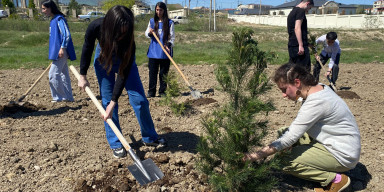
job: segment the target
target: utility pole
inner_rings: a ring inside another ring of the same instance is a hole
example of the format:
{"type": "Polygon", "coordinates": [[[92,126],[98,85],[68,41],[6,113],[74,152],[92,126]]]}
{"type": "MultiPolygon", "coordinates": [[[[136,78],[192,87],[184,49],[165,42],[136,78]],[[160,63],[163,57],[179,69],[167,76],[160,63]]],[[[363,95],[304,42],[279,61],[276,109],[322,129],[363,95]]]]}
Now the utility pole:
{"type": "Polygon", "coordinates": [[[262,24],[260,23],[261,17],[261,0],[260,0],[259,13],[259,24],[262,24]]]}
{"type": "Polygon", "coordinates": [[[214,0],[214,32],[216,32],[216,0],[214,0]]]}
{"type": "Polygon", "coordinates": [[[211,32],[211,24],[212,10],[212,0],[210,0],[210,4],[209,17],[209,32],[211,32]]]}

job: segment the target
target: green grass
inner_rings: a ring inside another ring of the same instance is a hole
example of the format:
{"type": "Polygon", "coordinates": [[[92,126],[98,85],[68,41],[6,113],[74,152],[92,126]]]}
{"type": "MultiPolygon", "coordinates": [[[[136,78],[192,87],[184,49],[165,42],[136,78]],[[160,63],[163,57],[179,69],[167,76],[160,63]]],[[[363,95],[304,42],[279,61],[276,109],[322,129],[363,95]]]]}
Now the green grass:
{"type": "MultiPolygon", "coordinates": [[[[34,68],[47,66],[50,62],[48,58],[49,21],[32,21],[24,20],[2,19],[0,23],[0,69],[34,68]]],[[[219,32],[213,33],[206,32],[203,23],[196,27],[203,30],[199,31],[191,30],[184,25],[175,25],[176,37],[174,52],[174,61],[178,64],[187,65],[210,64],[217,64],[226,62],[231,42],[231,29],[241,25],[235,24],[230,24],[219,32]]],[[[357,63],[367,63],[383,61],[384,59],[382,52],[384,45],[382,36],[383,30],[342,30],[334,29],[339,35],[342,51],[340,64],[357,63]],[[366,35],[372,35],[367,39],[366,35]]],[[[287,49],[287,35],[285,27],[265,26],[258,26],[253,28],[255,30],[254,39],[258,41],[261,50],[275,52],[278,57],[270,64],[281,64],[285,63],[289,60],[287,49]]],[[[150,40],[143,35],[149,18],[143,18],[136,23],[136,28],[135,39],[137,48],[136,55],[136,61],[139,66],[148,62],[146,54],[150,40]]],[[[89,23],[83,22],[69,22],[69,26],[71,31],[77,57],[77,60],[68,62],[71,65],[78,66],[80,61],[82,45],[85,31],[89,23]]],[[[311,34],[318,36],[326,33],[331,30],[319,29],[311,29],[311,34]]],[[[220,22],[226,22],[222,18],[220,22]]]]}

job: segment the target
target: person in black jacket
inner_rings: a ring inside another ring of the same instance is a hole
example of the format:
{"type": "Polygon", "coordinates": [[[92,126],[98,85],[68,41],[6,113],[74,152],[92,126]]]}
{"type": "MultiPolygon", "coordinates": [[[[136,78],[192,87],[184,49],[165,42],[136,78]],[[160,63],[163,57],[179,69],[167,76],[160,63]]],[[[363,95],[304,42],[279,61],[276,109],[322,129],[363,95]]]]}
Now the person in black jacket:
{"type": "MultiPolygon", "coordinates": [[[[159,137],[155,130],[151,115],[149,109],[149,103],[146,98],[135,60],[134,21],[133,13],[127,7],[121,6],[113,6],[107,13],[105,17],[97,19],[88,26],[85,36],[85,41],[83,47],[80,68],[80,78],[77,85],[84,90],[89,83],[86,77],[87,71],[89,67],[96,39],[100,41],[95,50],[94,66],[99,85],[103,106],[106,110],[107,115],[103,117],[105,121],[110,117],[121,132],[118,117],[118,100],[124,88],[126,88],[130,102],[134,110],[141,129],[142,141],[145,145],[153,145],[151,146],[165,145],[165,140],[159,137]]],[[[104,121],[107,139],[115,157],[120,158],[126,156],[126,151],[108,124],[104,121]]]]}

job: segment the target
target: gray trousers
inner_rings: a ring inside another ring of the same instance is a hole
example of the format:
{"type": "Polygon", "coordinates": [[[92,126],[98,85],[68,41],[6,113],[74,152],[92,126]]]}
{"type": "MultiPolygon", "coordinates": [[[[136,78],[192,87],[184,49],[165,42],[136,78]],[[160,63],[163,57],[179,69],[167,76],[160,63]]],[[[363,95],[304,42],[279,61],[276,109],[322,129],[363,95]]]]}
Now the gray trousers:
{"type": "Polygon", "coordinates": [[[72,93],[71,83],[69,73],[67,62],[68,56],[66,51],[64,51],[64,53],[63,57],[59,58],[57,59],[59,60],[53,60],[50,68],[49,75],[49,83],[52,97],[54,101],[64,101],[62,100],[70,101],[74,101],[74,99],[72,93]]]}

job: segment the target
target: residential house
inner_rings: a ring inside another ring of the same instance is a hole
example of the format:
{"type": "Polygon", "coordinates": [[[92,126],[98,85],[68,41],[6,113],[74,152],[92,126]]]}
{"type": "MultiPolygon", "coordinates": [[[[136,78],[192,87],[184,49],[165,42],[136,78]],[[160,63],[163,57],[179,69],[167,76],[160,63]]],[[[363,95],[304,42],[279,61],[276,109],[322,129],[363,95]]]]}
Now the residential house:
{"type": "Polygon", "coordinates": [[[135,16],[145,14],[151,14],[151,9],[149,5],[142,1],[135,1],[135,3],[132,7],[132,11],[135,16]]]}
{"type": "Polygon", "coordinates": [[[384,6],[384,0],[377,0],[379,1],[375,1],[373,4],[373,6],[372,13],[375,14],[383,14],[384,6]]]}
{"type": "MultiPolygon", "coordinates": [[[[310,14],[332,14],[349,15],[356,14],[356,11],[357,7],[353,5],[349,5],[338,3],[334,1],[321,0],[317,0],[315,1],[314,2],[314,6],[307,12],[310,14]]],[[[289,15],[290,11],[297,5],[302,1],[300,0],[293,0],[295,1],[288,2],[271,8],[269,14],[272,15],[289,15]]]]}

